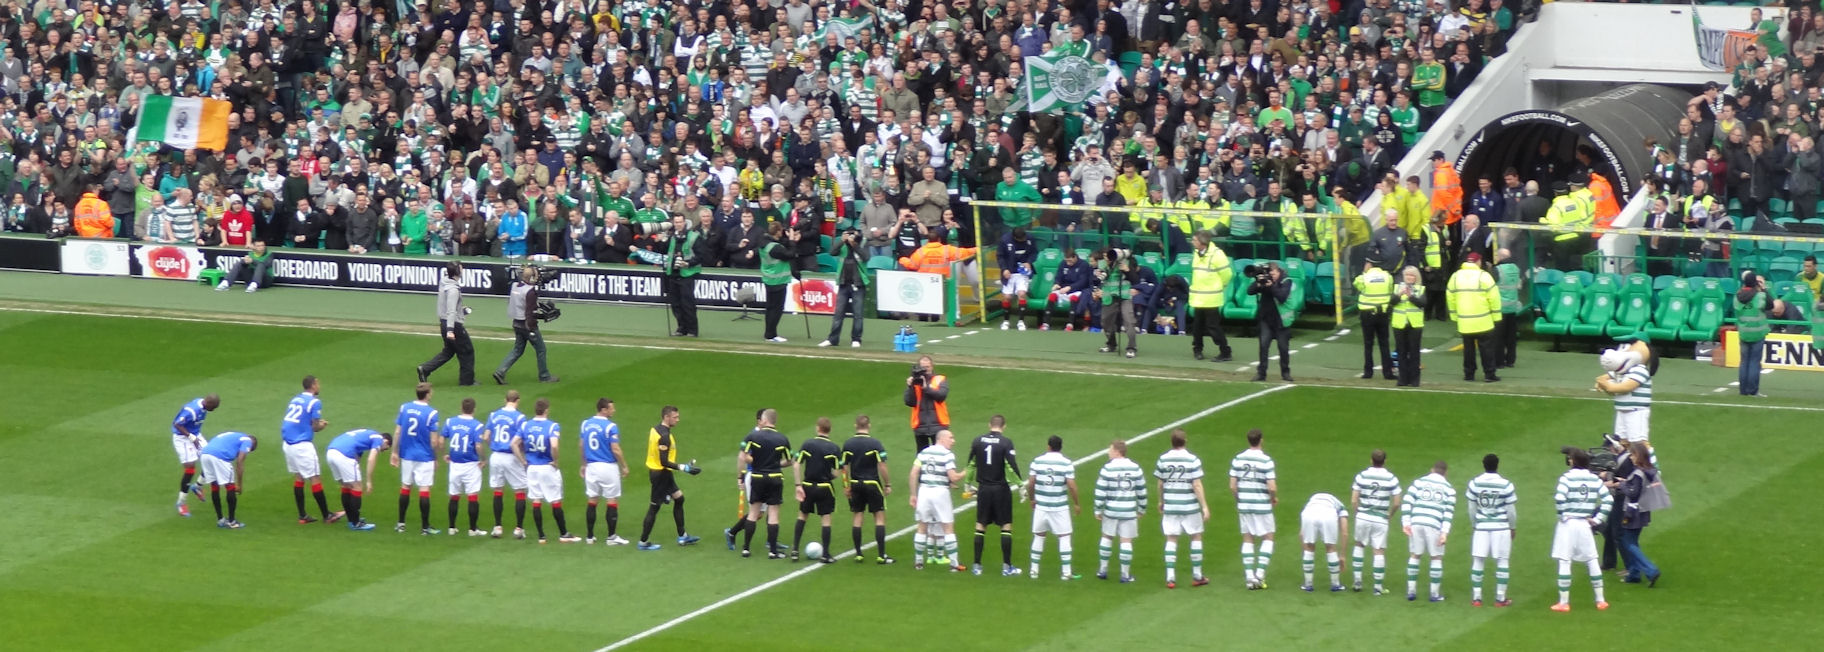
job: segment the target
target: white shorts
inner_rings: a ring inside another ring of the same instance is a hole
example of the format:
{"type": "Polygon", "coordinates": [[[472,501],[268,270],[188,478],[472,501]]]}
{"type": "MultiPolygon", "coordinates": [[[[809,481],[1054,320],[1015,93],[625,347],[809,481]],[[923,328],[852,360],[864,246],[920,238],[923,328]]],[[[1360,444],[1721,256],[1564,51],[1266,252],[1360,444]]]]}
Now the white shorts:
{"type": "Polygon", "coordinates": [[[202,471],[202,483],[222,486],[236,483],[235,471],[233,463],[210,455],[204,455],[199,458],[202,471]]]}
{"type": "Polygon", "coordinates": [[[1435,528],[1415,524],[1412,528],[1412,534],[1409,538],[1409,551],[1411,555],[1422,557],[1442,557],[1445,553],[1445,546],[1439,544],[1440,532],[1435,528]]]}
{"type": "Polygon", "coordinates": [[[622,477],[618,464],[602,462],[590,462],[585,469],[585,486],[587,499],[598,499],[603,498],[611,500],[618,499],[622,493],[621,483],[622,477]]]}
{"type": "Polygon", "coordinates": [[[188,435],[172,435],[173,448],[181,465],[195,465],[198,461],[199,449],[194,438],[188,435]]]}
{"type": "Polygon", "coordinates": [[[1024,274],[1011,274],[1008,280],[1004,281],[1000,284],[1001,291],[1004,296],[1013,297],[1028,291],[1030,283],[1030,278],[1024,274]]]}
{"type": "Polygon", "coordinates": [[[510,488],[516,491],[522,491],[527,489],[526,469],[511,452],[493,452],[489,459],[489,486],[494,489],[510,488]]]}
{"type": "Polygon", "coordinates": [[[1615,414],[1614,433],[1625,441],[1630,442],[1649,440],[1649,430],[1650,408],[1642,408],[1630,410],[1617,410],[1615,414]]]}
{"type": "Polygon", "coordinates": [[[542,464],[529,466],[526,470],[528,485],[528,498],[535,503],[550,502],[559,502],[563,499],[562,476],[555,466],[542,464]]]}
{"type": "Polygon", "coordinates": [[[1200,535],[1204,529],[1204,521],[1200,512],[1192,514],[1165,514],[1161,516],[1163,534],[1167,536],[1200,535]]]}
{"type": "Polygon", "coordinates": [[[428,489],[434,485],[435,461],[419,461],[401,460],[400,466],[401,474],[401,486],[428,489]]]}
{"type": "Polygon", "coordinates": [[[1386,522],[1380,522],[1364,521],[1358,518],[1354,526],[1354,539],[1359,545],[1363,545],[1372,550],[1382,550],[1386,548],[1389,526],[1386,522]]]}
{"type": "Polygon", "coordinates": [[[1101,521],[1101,533],[1103,537],[1132,539],[1137,537],[1137,519],[1117,519],[1104,517],[1101,521]]]}
{"type": "Polygon", "coordinates": [[[1597,559],[1599,554],[1589,522],[1584,519],[1558,523],[1554,533],[1551,557],[1555,559],[1565,561],[1585,562],[1597,559]]]}
{"type": "Polygon", "coordinates": [[[1491,558],[1505,560],[1510,558],[1512,539],[1512,530],[1475,530],[1472,536],[1472,557],[1479,558],[1491,558]]]}
{"type": "Polygon", "coordinates": [[[448,471],[448,496],[459,496],[475,494],[479,492],[481,487],[481,479],[480,464],[476,462],[465,462],[461,463],[450,463],[448,471]]]}
{"type": "Polygon", "coordinates": [[[954,522],[954,514],[952,496],[948,488],[942,487],[920,487],[916,504],[916,523],[937,523],[948,524],[954,522]]]}
{"type": "Polygon", "coordinates": [[[1276,530],[1275,522],[1272,513],[1261,514],[1239,513],[1240,531],[1242,535],[1259,537],[1274,534],[1276,530]]]}
{"type": "Polygon", "coordinates": [[[306,478],[320,476],[319,460],[318,453],[312,441],[283,445],[283,452],[288,472],[306,478]]]}
{"type": "Polygon", "coordinates": [[[355,484],[362,482],[362,471],[358,460],[348,458],[338,450],[331,449],[326,455],[333,479],[339,483],[355,484]]]}
{"type": "Polygon", "coordinates": [[[1327,515],[1320,516],[1301,515],[1301,531],[1302,543],[1310,545],[1319,544],[1334,545],[1338,542],[1339,534],[1339,524],[1333,512],[1327,515]]]}
{"type": "Polygon", "coordinates": [[[1073,522],[1069,511],[1061,509],[1034,509],[1031,530],[1032,534],[1051,534],[1059,536],[1069,536],[1073,531],[1073,522]]]}

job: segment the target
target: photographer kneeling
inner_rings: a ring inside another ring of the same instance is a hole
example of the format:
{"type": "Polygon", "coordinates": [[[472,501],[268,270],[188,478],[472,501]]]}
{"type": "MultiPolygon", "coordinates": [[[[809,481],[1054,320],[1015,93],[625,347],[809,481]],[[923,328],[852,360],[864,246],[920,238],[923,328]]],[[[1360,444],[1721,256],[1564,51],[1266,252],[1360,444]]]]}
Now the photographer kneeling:
{"type": "MultiPolygon", "coordinates": [[[[492,375],[497,384],[506,384],[505,375],[522,355],[529,341],[534,350],[538,368],[540,382],[558,382],[558,378],[549,373],[547,365],[547,349],[537,324],[542,319],[556,319],[557,310],[553,304],[540,304],[537,287],[541,279],[539,269],[530,265],[520,268],[518,277],[511,289],[508,304],[508,312],[515,334],[514,346],[498,368],[492,375]]],[[[552,277],[556,276],[556,271],[549,271],[552,277]]]]}
{"type": "Polygon", "coordinates": [[[1254,278],[1246,293],[1258,296],[1256,319],[1258,331],[1259,357],[1255,381],[1265,381],[1269,362],[1269,342],[1277,342],[1279,354],[1279,364],[1282,381],[1293,382],[1290,372],[1289,327],[1282,319],[1281,306],[1290,299],[1291,284],[1277,262],[1263,265],[1251,265],[1244,267],[1243,274],[1254,278]]]}

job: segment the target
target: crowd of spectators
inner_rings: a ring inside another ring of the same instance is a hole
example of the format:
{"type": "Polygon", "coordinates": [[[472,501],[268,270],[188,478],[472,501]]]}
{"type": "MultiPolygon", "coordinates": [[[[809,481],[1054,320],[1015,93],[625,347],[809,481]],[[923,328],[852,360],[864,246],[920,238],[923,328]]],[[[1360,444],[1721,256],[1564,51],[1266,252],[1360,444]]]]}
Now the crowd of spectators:
{"type": "MultiPolygon", "coordinates": [[[[858,227],[874,253],[908,254],[932,239],[971,246],[978,237],[966,201],[996,197],[1048,203],[1221,205],[1353,201],[1364,197],[1490,58],[1501,54],[1517,20],[1504,1],[1316,0],[953,0],[728,0],[679,2],[586,0],[247,1],[146,3],[75,0],[0,5],[0,113],[0,186],[8,189],[5,230],[170,242],[443,255],[538,255],[582,261],[640,262],[673,214],[710,233],[709,264],[753,268],[771,221],[808,235],[858,227]],[[154,142],[125,142],[148,94],[210,97],[232,102],[227,151],[176,150],[154,142]],[[1032,114],[1018,110],[1023,58],[1055,50],[1087,55],[1112,71],[1104,91],[1075,112],[1032,114]]],[[[1146,220],[1112,224],[1053,211],[1019,210],[986,214],[982,240],[1033,222],[1063,230],[1146,229],[1146,220]]],[[[800,269],[815,266],[826,240],[800,237],[800,269]]]]}

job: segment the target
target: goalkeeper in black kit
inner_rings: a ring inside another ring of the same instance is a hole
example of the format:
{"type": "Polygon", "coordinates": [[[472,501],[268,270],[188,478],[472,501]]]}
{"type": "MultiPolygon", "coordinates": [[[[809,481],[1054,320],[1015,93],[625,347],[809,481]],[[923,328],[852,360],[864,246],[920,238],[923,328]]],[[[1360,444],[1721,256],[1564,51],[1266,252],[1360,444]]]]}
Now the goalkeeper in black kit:
{"type": "Polygon", "coordinates": [[[1022,482],[1013,442],[1003,434],[1005,419],[999,414],[991,418],[989,432],[976,438],[971,444],[967,464],[972,481],[976,485],[977,517],[975,526],[973,575],[982,575],[982,558],[986,540],[986,529],[990,524],[998,527],[1003,561],[1002,576],[1019,576],[1020,570],[1011,563],[1013,551],[1012,515],[1013,511],[1013,492],[1007,478],[1010,471],[1016,480],[1022,482]]]}

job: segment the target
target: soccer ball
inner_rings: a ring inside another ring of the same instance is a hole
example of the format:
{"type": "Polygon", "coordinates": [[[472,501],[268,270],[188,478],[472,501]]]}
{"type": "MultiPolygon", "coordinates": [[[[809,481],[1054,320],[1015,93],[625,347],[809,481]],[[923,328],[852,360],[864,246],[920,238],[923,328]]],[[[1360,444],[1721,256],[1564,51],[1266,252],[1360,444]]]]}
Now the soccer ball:
{"type": "Polygon", "coordinates": [[[804,554],[807,558],[818,559],[822,557],[824,553],[822,545],[818,542],[813,541],[807,544],[804,549],[804,554]]]}

